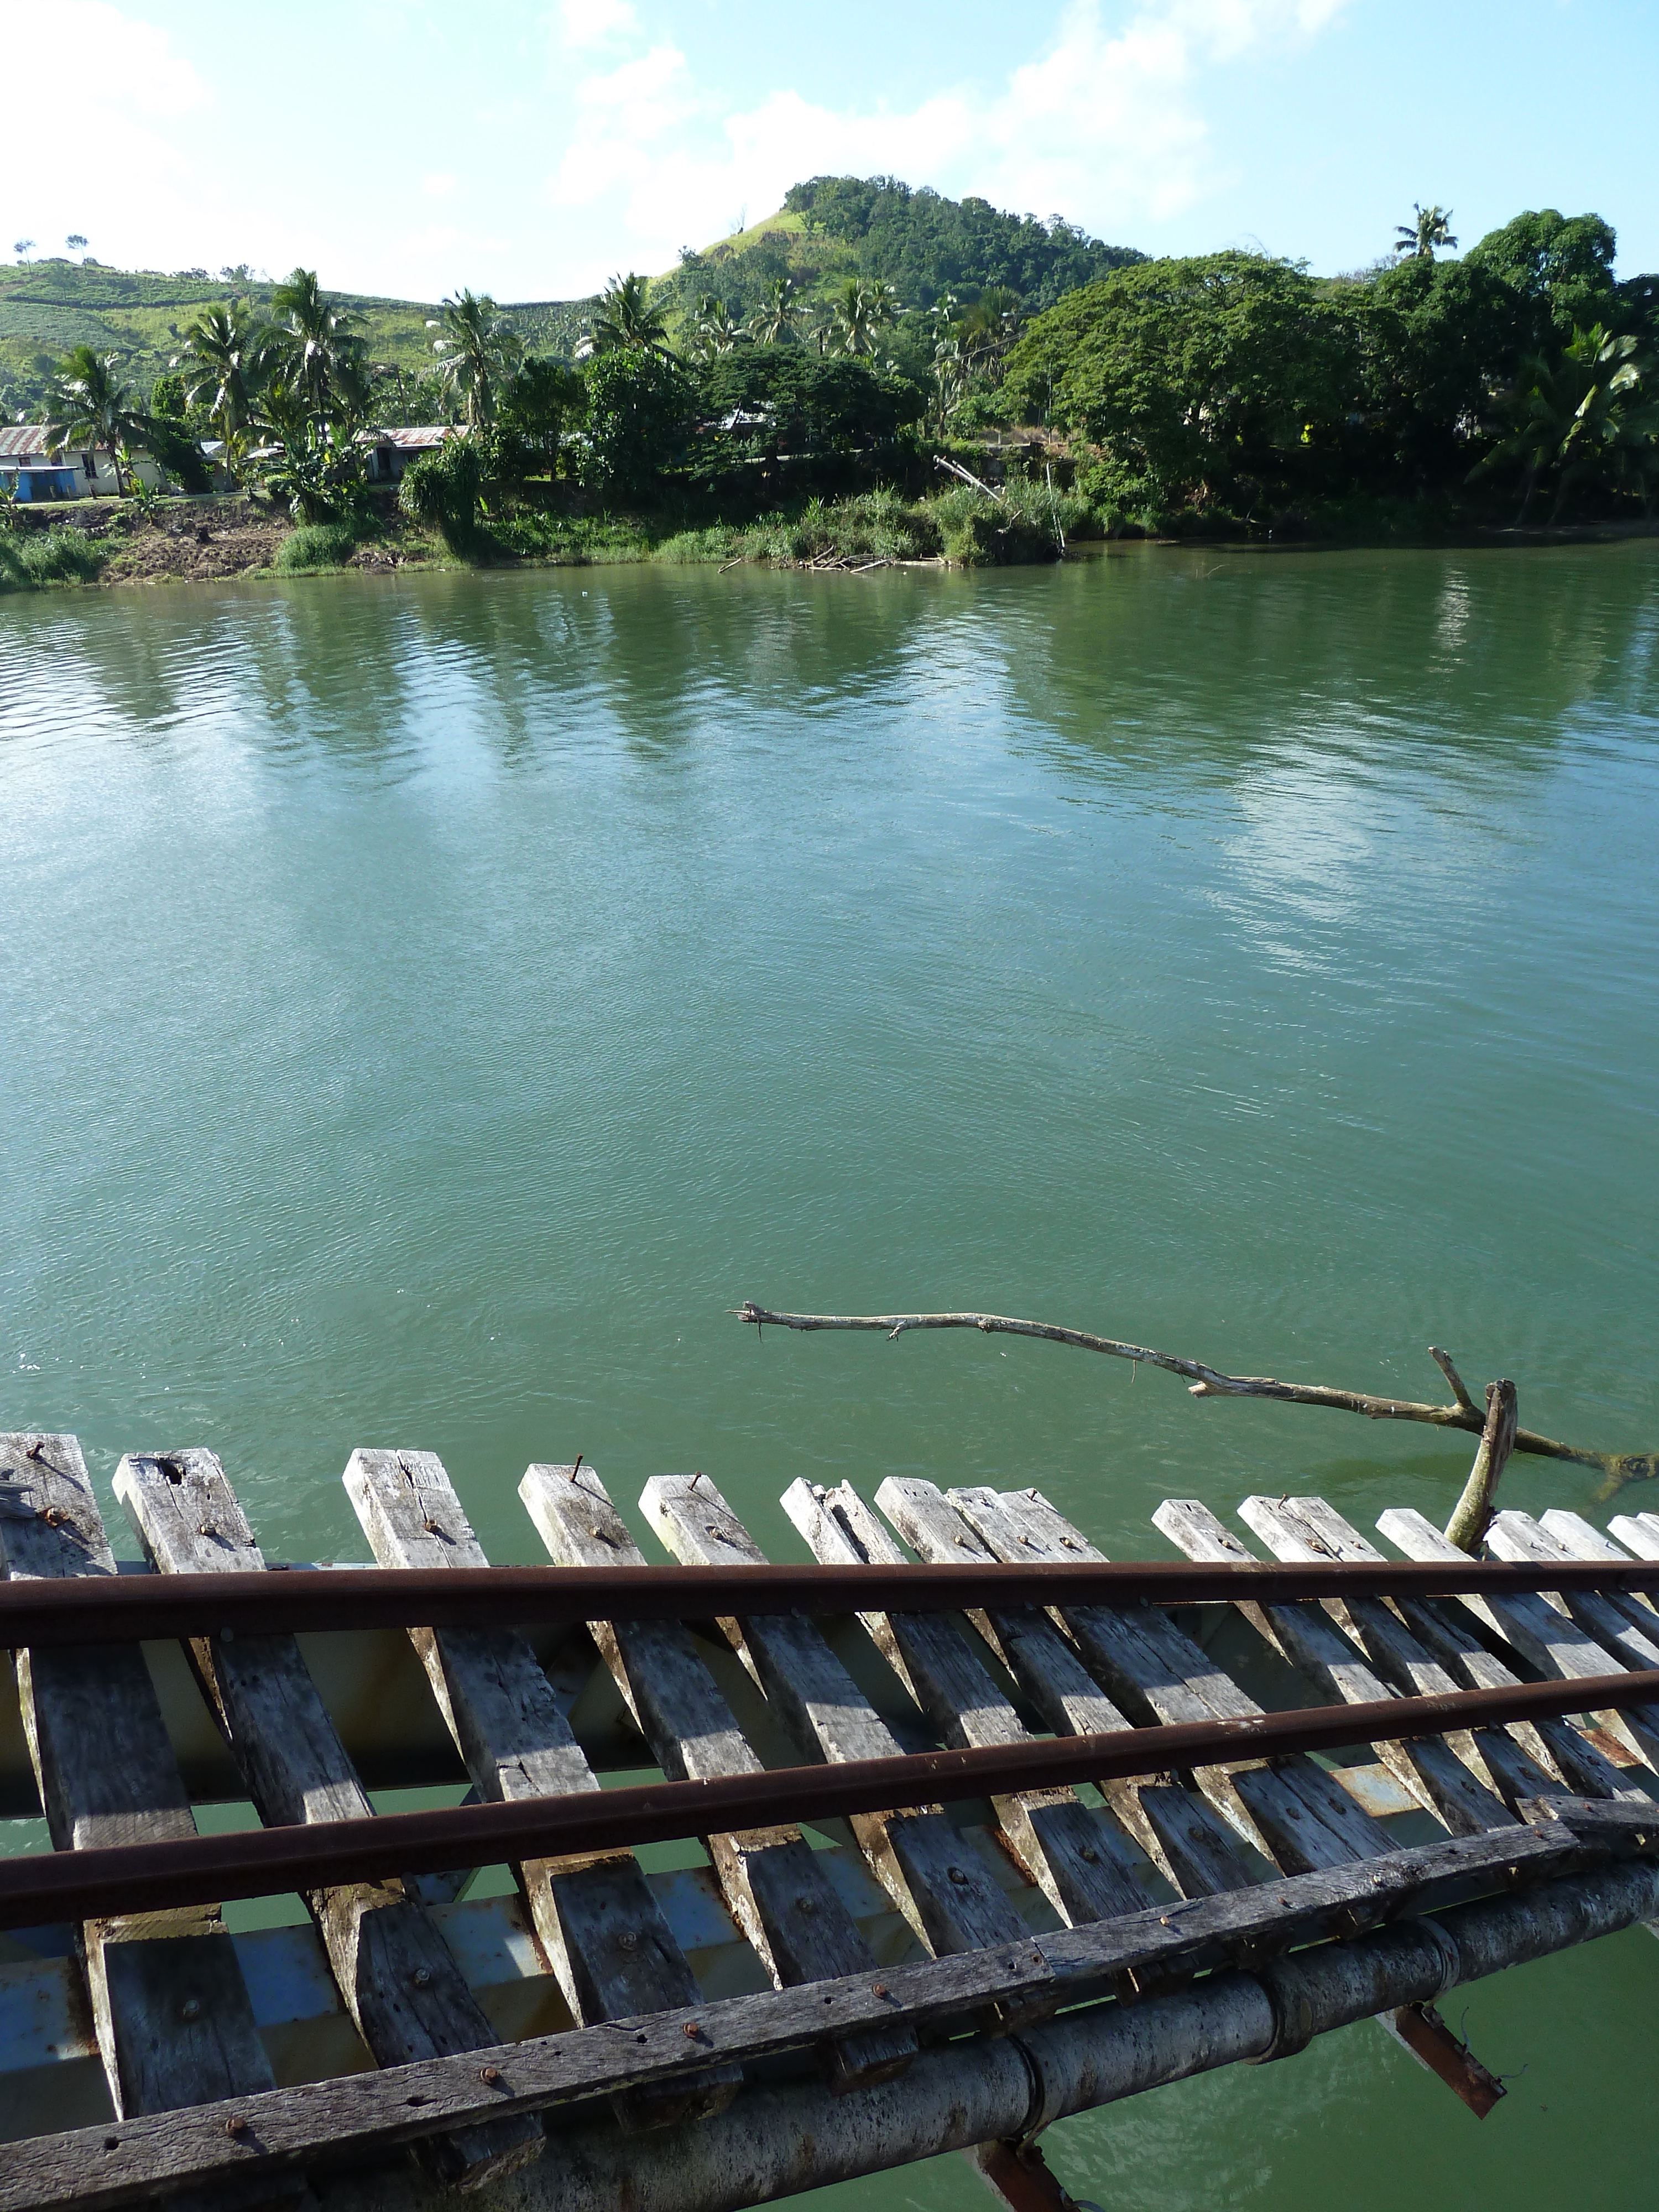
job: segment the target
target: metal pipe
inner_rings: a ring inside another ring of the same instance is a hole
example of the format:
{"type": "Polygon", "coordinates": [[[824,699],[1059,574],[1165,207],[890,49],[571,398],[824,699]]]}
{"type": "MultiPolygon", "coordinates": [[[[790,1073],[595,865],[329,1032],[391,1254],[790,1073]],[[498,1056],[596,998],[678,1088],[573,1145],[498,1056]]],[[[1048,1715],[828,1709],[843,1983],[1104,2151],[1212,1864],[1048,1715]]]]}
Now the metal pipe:
{"type": "Polygon", "coordinates": [[[1192,1723],[764,1771],[702,1781],[665,1781],[606,1791],[258,1830],[168,1842],[23,1856],[0,1862],[0,1929],[134,1913],[380,1878],[623,1848],[763,1826],[781,1819],[811,1821],[951,1800],[1117,1779],[1574,1713],[1659,1704],[1659,1669],[1192,1723]]]}
{"type": "Polygon", "coordinates": [[[0,1582],[0,1649],[310,1631],[581,1622],[592,1620],[693,1620],[792,1612],[824,1616],[875,1611],[932,1612],[1036,1605],[1230,1602],[1285,1603],[1322,1597],[1486,1595],[1544,1590],[1659,1591],[1659,1561],[1214,1563],[1187,1561],[1002,1564],[706,1567],[294,1568],[229,1574],[98,1576],[0,1582]]]}
{"type": "MultiPolygon", "coordinates": [[[[642,2135],[602,2118],[558,2126],[552,2153],[512,2183],[519,2212],[585,2212],[622,2204],[631,2212],[732,2212],[991,2140],[1018,2140],[1038,2126],[1232,2063],[1291,2056],[1313,2037],[1405,2003],[1435,2001],[1451,1988],[1651,1918],[1659,1911],[1659,1868],[1644,1863],[1540,1886],[1516,1899],[1477,1904],[1350,1942],[1318,1945],[1257,1972],[1223,1972],[1174,1995],[1092,2008],[1000,2039],[983,2036],[923,2054],[897,2081],[842,2095],[815,2081],[747,2090],[720,2116],[642,2135]]],[[[404,2165],[380,2164],[373,2170],[315,2177],[326,2212],[428,2212],[428,2188],[404,2165]]],[[[60,2193],[30,2200],[53,2209],[86,2183],[83,2167],[60,2193]]]]}

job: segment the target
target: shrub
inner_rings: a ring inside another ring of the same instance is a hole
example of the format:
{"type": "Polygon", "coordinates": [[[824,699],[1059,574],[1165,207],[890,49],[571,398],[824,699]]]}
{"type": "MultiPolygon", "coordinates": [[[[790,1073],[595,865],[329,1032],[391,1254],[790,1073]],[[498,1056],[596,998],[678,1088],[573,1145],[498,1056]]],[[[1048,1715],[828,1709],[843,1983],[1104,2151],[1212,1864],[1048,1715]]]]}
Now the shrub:
{"type": "Polygon", "coordinates": [[[93,582],[100,575],[106,556],[104,550],[73,527],[59,526],[40,533],[21,528],[0,538],[0,588],[23,589],[60,582],[93,582]]]}
{"type": "Polygon", "coordinates": [[[279,547],[274,562],[275,568],[284,574],[307,573],[341,567],[349,560],[358,542],[356,532],[349,523],[336,522],[300,526],[290,532],[279,547]]]}
{"type": "Polygon", "coordinates": [[[436,526],[449,549],[461,556],[476,555],[480,541],[478,511],[483,486],[483,472],[477,452],[469,438],[451,438],[434,452],[422,456],[405,472],[399,491],[399,507],[407,516],[436,526]]]}

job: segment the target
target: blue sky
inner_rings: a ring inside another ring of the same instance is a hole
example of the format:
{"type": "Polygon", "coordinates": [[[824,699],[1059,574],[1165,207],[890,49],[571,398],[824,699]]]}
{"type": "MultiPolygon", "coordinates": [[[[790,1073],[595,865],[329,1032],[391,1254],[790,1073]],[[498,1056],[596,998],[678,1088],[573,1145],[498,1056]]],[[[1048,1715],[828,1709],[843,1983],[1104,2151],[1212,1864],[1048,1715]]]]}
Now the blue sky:
{"type": "Polygon", "coordinates": [[[1032,0],[1018,9],[985,0],[839,0],[835,8],[727,0],[473,0],[469,6],[401,0],[284,0],[281,9],[228,8],[219,0],[0,0],[7,76],[55,88],[46,97],[11,99],[0,138],[0,255],[22,236],[50,252],[76,230],[103,261],[166,269],[247,261],[276,273],[301,260],[337,285],[431,299],[465,283],[513,299],[585,294],[617,268],[657,269],[775,207],[791,180],[819,171],[884,172],[1042,216],[1059,211],[1108,239],[1164,252],[1256,244],[1330,272],[1373,260],[1418,199],[1449,204],[1465,246],[1524,206],[1598,210],[1620,231],[1621,273],[1659,267],[1659,0],[1032,0]]]}

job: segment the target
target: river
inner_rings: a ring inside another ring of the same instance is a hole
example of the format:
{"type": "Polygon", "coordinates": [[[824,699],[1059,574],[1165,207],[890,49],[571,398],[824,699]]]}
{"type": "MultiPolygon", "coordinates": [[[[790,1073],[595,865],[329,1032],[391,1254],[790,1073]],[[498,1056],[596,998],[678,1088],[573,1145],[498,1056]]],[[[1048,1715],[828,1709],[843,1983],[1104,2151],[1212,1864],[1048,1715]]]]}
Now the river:
{"type": "MultiPolygon", "coordinates": [[[[78,1431],[125,1552],[107,1480],[122,1449],[204,1443],[221,1452],[271,1557],[362,1557],[338,1477],[358,1443],[438,1450],[495,1559],[539,1555],[514,1489],[527,1461],[587,1455],[627,1513],[652,1472],[706,1469],[780,1558],[802,1554],[775,1501],[793,1478],[1037,1483],[1116,1555],[1169,1556],[1147,1520],[1160,1498],[1318,1490],[1364,1529],[1390,1504],[1444,1516],[1468,1462],[1468,1443],[1305,1408],[1192,1401],[1172,1376],[1049,1346],[968,1335],[763,1338],[728,1316],[740,1300],[836,1312],[964,1306],[1056,1320],[1255,1371],[1419,1397],[1440,1390],[1425,1346],[1449,1346],[1472,1385],[1513,1376],[1525,1425],[1600,1447],[1659,1447],[1659,544],[1326,554],[1134,550],[1048,572],[811,576],[646,568],[48,595],[0,604],[0,1237],[2,1425],[78,1431]]],[[[1511,2094],[1482,2124],[1370,2027],[1060,2125],[1047,2148],[1068,2186],[1121,2212],[1255,2208],[1640,2202],[1659,1953],[1638,1930],[1448,2001],[1511,2094]]],[[[954,2159],[860,2187],[870,2212],[974,2203],[980,2186],[954,2159]]],[[[1509,1502],[1606,1513],[1585,1471],[1523,1458],[1505,1479],[1509,1502]]]]}

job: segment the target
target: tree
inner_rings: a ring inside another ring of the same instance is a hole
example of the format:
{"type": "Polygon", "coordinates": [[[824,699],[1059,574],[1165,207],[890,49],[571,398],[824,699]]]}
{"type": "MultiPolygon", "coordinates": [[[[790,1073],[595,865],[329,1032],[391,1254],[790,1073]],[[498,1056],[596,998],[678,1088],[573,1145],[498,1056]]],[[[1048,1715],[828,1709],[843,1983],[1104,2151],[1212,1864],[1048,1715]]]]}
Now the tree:
{"type": "Polygon", "coordinates": [[[1427,208],[1414,203],[1414,224],[1398,226],[1395,251],[1397,255],[1432,260],[1437,249],[1455,250],[1459,241],[1449,231],[1450,209],[1442,209],[1437,204],[1427,208]]]}
{"type": "Polygon", "coordinates": [[[464,287],[455,298],[445,298],[441,334],[432,344],[441,365],[446,391],[470,428],[478,428],[493,419],[500,392],[518,362],[521,350],[520,340],[490,295],[476,295],[464,287]]]}
{"type": "Polygon", "coordinates": [[[924,394],[911,380],[845,355],[818,360],[803,347],[749,347],[734,350],[707,367],[697,378],[699,431],[694,456],[696,473],[708,482],[727,477],[736,485],[753,488],[757,471],[769,480],[783,454],[790,458],[789,488],[842,484],[856,465],[894,445],[924,411],[924,394]]]}
{"type": "Polygon", "coordinates": [[[1567,340],[1574,329],[1609,319],[1614,308],[1613,273],[1617,234],[1603,219],[1591,213],[1567,219],[1553,209],[1525,211],[1472,247],[1465,260],[1498,278],[1525,304],[1534,350],[1567,340]]]}
{"type": "Polygon", "coordinates": [[[647,499],[658,489],[662,474],[680,456],[696,415],[696,390],[682,365],[671,356],[647,348],[618,346],[595,355],[586,369],[587,439],[585,474],[598,489],[629,498],[647,499]]]}
{"type": "Polygon", "coordinates": [[[586,399],[586,387],[581,374],[563,362],[550,356],[532,356],[525,360],[503,390],[499,415],[503,424],[520,437],[541,459],[550,480],[556,477],[565,424],[581,411],[586,399]]]}
{"type": "Polygon", "coordinates": [[[70,251],[84,251],[89,243],[87,237],[79,234],[71,234],[67,236],[65,242],[66,248],[70,251]]]}
{"type": "Polygon", "coordinates": [[[478,543],[478,513],[483,488],[483,471],[477,449],[471,435],[448,437],[436,451],[422,456],[406,471],[399,489],[399,506],[407,515],[435,525],[452,551],[465,555],[473,550],[478,543]]]}
{"type": "Polygon", "coordinates": [[[681,328],[682,351],[687,361],[700,366],[731,351],[732,347],[750,335],[733,320],[723,299],[711,293],[703,295],[681,328]]]}
{"type": "Polygon", "coordinates": [[[273,322],[268,343],[278,362],[283,382],[302,392],[313,414],[322,418],[328,413],[336,374],[342,361],[360,346],[354,335],[356,316],[331,304],[320,289],[316,273],[297,267],[275,289],[272,297],[273,322]]]}
{"type": "Polygon", "coordinates": [[[781,276],[773,282],[763,301],[749,319],[746,334],[757,343],[777,346],[794,341],[805,313],[793,277],[781,276]]]}
{"type": "Polygon", "coordinates": [[[1549,519],[1553,524],[1577,488],[1599,481],[1602,489],[1649,498],[1659,475],[1659,398],[1652,397],[1653,366],[1639,357],[1636,334],[1613,334],[1598,324],[1577,331],[1555,360],[1535,356],[1506,398],[1506,411],[1515,427],[1477,465],[1476,474],[1519,464],[1522,472],[1523,497],[1519,519],[1524,520],[1540,479],[1553,471],[1557,488],[1549,519]]]}
{"type": "Polygon", "coordinates": [[[1326,297],[1302,268],[1266,257],[1234,252],[1144,263],[1076,291],[1030,324],[1009,352],[1003,390],[1016,420],[1050,419],[1098,451],[1091,490],[1127,517],[1251,519],[1260,506],[1273,508],[1325,488],[1351,489],[1343,443],[1358,374],[1352,319],[1340,301],[1326,297]]]}
{"type": "Polygon", "coordinates": [[[113,459],[118,497],[125,491],[123,450],[143,441],[148,430],[148,416],[137,405],[132,387],[121,380],[116,355],[100,356],[85,343],[74,347],[63,359],[47,386],[46,417],[57,432],[57,450],[77,442],[109,450],[113,459]]]}
{"type": "Polygon", "coordinates": [[[890,284],[859,278],[848,278],[833,296],[830,314],[830,345],[837,351],[854,356],[875,354],[878,332],[894,324],[900,308],[897,296],[890,284]]]}
{"type": "Polygon", "coordinates": [[[645,352],[665,355],[670,350],[664,309],[650,302],[650,279],[632,272],[626,276],[616,276],[599,296],[591,330],[590,349],[595,356],[617,350],[645,352]]]}
{"type": "Polygon", "coordinates": [[[225,446],[227,460],[234,464],[240,456],[252,417],[253,398],[269,365],[260,330],[246,302],[238,301],[228,307],[206,310],[185,333],[182,363],[186,404],[204,412],[225,446]]]}

